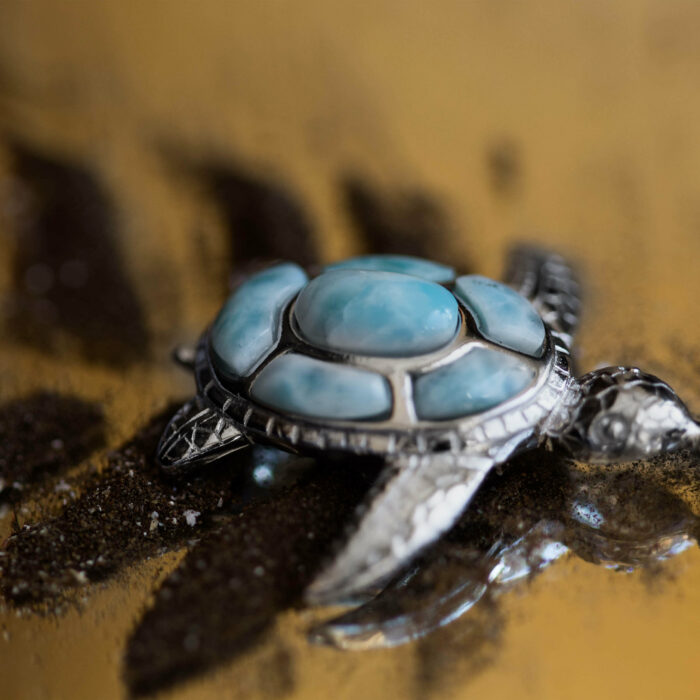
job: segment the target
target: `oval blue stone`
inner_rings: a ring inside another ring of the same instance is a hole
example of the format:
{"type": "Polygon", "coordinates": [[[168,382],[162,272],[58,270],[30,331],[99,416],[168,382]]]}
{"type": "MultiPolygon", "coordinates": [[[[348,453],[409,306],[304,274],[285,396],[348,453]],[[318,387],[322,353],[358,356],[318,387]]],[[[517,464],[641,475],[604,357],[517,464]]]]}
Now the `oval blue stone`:
{"type": "Polygon", "coordinates": [[[482,412],[498,405],[526,389],[532,382],[535,376],[535,369],[516,356],[477,346],[452,363],[428,373],[414,378],[413,397],[418,417],[425,420],[445,420],[482,412]]]}
{"type": "Polygon", "coordinates": [[[306,273],[296,264],[284,263],[262,271],[244,282],[227,301],[213,324],[210,337],[215,364],[226,373],[238,376],[246,376],[268,355],[278,342],[281,329],[281,314],[285,306],[308,280],[306,273]]]}
{"type": "Polygon", "coordinates": [[[399,255],[367,255],[352,258],[327,265],[324,270],[348,269],[381,271],[401,273],[410,275],[438,283],[448,283],[454,279],[455,273],[454,268],[425,259],[411,256],[399,255]]]}
{"type": "Polygon", "coordinates": [[[465,304],[472,313],[479,331],[485,338],[501,346],[538,358],[543,355],[545,346],[545,327],[539,315],[529,301],[506,285],[478,275],[459,276],[455,284],[455,293],[465,304]]]}
{"type": "Polygon", "coordinates": [[[311,281],[300,293],[295,306],[295,317],[302,335],[312,344],[339,352],[375,356],[401,357],[418,355],[436,350],[448,344],[455,336],[460,319],[457,302],[451,293],[437,284],[402,274],[390,272],[355,270],[331,270],[311,281]]]}
{"type": "Polygon", "coordinates": [[[252,398],[262,404],[282,412],[320,419],[353,420],[366,420],[388,415],[392,406],[392,396],[389,384],[383,376],[373,372],[355,367],[328,362],[302,355],[288,353],[275,358],[263,369],[253,383],[250,391],[252,398]]]}

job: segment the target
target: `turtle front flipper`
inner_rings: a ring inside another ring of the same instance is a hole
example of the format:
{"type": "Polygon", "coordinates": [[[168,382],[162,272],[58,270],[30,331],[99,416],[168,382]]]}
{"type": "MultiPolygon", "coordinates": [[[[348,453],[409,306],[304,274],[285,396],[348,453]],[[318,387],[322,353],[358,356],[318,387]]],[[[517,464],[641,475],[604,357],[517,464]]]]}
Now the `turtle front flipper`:
{"type": "Polygon", "coordinates": [[[425,546],[434,541],[453,525],[473,496],[494,463],[493,459],[480,455],[468,455],[445,452],[427,455],[404,455],[388,460],[386,471],[361,508],[359,524],[349,539],[331,563],[315,580],[306,592],[307,600],[313,604],[336,602],[366,591],[380,584],[406,564],[425,546]]]}
{"type": "Polygon", "coordinates": [[[169,472],[187,471],[192,468],[219,458],[230,453],[250,446],[250,442],[238,429],[233,422],[218,411],[206,405],[197,397],[183,405],[170,421],[160,440],[157,451],[157,459],[164,471],[169,472]]]}
{"type": "Polygon", "coordinates": [[[622,367],[608,367],[584,375],[580,380],[573,399],[569,421],[552,436],[577,459],[602,464],[643,459],[680,449],[693,449],[700,452],[700,424],[669,385],[659,379],[636,368],[622,367]]]}
{"type": "Polygon", "coordinates": [[[551,251],[530,246],[521,245],[513,248],[509,253],[505,278],[506,283],[528,299],[549,326],[555,336],[559,338],[567,349],[571,348],[573,336],[578,326],[581,306],[580,295],[580,287],[573,268],[559,255],[551,251]]]}

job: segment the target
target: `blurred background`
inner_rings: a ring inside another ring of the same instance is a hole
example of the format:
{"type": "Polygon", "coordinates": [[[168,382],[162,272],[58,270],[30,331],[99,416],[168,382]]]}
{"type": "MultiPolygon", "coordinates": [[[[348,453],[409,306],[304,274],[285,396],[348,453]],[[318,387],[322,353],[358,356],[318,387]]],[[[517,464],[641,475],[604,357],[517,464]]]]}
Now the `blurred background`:
{"type": "MultiPolygon", "coordinates": [[[[585,310],[577,351],[582,371],[608,363],[639,364],[675,385],[696,412],[700,409],[700,77],[700,5],[690,0],[395,2],[240,1],[53,2],[9,0],[0,4],[0,397],[5,402],[39,390],[62,391],[99,404],[106,415],[106,444],[116,447],[154,412],[191,391],[191,381],[168,364],[172,345],[197,338],[237,277],[269,258],[290,258],[308,266],[369,251],[409,253],[448,262],[460,269],[498,277],[509,244],[527,239],[555,248],[577,263],[584,280],[585,310]]],[[[173,697],[265,697],[264,668],[281,642],[295,660],[295,684],[284,692],[293,697],[404,697],[697,698],[696,671],[700,656],[700,557],[696,548],[669,564],[668,574],[651,584],[642,572],[626,577],[579,562],[563,562],[503,605],[508,623],[480,666],[465,652],[431,669],[441,680],[430,685],[416,670],[416,650],[410,647],[367,655],[345,655],[306,646],[303,615],[288,612],[267,648],[173,693],[173,697]]],[[[50,622],[4,612],[0,693],[4,697],[121,697],[120,650],[154,583],[176,560],[133,572],[93,597],[86,609],[50,622]]]]}

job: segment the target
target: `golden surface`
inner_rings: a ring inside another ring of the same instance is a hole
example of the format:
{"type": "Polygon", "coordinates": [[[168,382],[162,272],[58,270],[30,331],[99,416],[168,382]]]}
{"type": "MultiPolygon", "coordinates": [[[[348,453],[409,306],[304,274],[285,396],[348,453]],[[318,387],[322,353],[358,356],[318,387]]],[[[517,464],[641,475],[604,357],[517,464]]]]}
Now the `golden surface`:
{"type": "MultiPolygon", "coordinates": [[[[700,6],[692,1],[668,0],[418,2],[131,2],[8,2],[0,5],[0,131],[83,161],[100,174],[116,198],[131,281],[142,298],[161,363],[122,371],[82,363],[67,351],[54,359],[4,339],[0,347],[1,396],[4,400],[47,385],[104,400],[114,446],[169,398],[186,394],[190,384],[167,364],[175,318],[181,338],[193,338],[220,303],[226,267],[220,213],[163,154],[228,159],[286,184],[308,206],[323,258],[336,258],[359,250],[356,232],[339,204],[338,179],[349,171],[388,190],[419,187],[443,202],[453,223],[448,255],[484,274],[497,275],[509,241],[525,238],[552,245],[579,262],[586,275],[587,304],[577,351],[584,371],[602,363],[638,363],[676,385],[694,411],[700,411],[698,298],[700,281],[700,6]],[[505,150],[515,162],[505,182],[494,182],[493,154],[505,150]],[[202,239],[207,243],[206,265],[192,263],[202,239]],[[177,283],[164,285],[163,271],[177,283]]],[[[345,653],[306,645],[307,614],[286,613],[267,642],[228,667],[167,694],[174,698],[263,697],[273,695],[266,672],[280,647],[292,654],[295,684],[289,698],[383,698],[699,698],[697,670],[700,659],[700,553],[696,546],[664,567],[668,575],[650,585],[642,572],[624,576],[571,558],[501,599],[502,633],[480,650],[482,664],[460,645],[459,622],[432,639],[432,681],[421,679],[420,644],[383,652],[345,653]]],[[[115,698],[123,695],[119,656],[156,580],[178,561],[174,554],[87,592],[83,609],[55,619],[3,615],[0,643],[0,698],[115,698]]],[[[5,236],[0,251],[0,286],[8,286],[11,239],[5,236]]],[[[10,166],[0,144],[0,182],[10,166]]]]}

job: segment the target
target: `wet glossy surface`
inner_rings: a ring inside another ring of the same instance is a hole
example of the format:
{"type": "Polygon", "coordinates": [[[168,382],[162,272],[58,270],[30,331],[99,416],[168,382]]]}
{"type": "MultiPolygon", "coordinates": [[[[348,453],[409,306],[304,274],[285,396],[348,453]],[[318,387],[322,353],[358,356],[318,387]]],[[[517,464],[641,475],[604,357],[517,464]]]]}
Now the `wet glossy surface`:
{"type": "MultiPolygon", "coordinates": [[[[567,554],[627,574],[644,567],[659,567],[659,563],[697,546],[698,519],[686,502],[658,484],[668,466],[661,459],[642,467],[622,468],[610,473],[603,469],[579,471],[549,458],[526,456],[513,460],[512,471],[499,480],[489,479],[477,497],[473,511],[465,514],[460,523],[415,566],[391,583],[377,598],[316,628],[311,634],[315,642],[351,650],[389,647],[416,640],[463,616],[475,614],[474,607],[536,576],[567,554]],[[499,514],[504,500],[511,510],[507,518],[499,514]]],[[[689,480],[697,489],[700,471],[693,467],[689,480]]]]}

